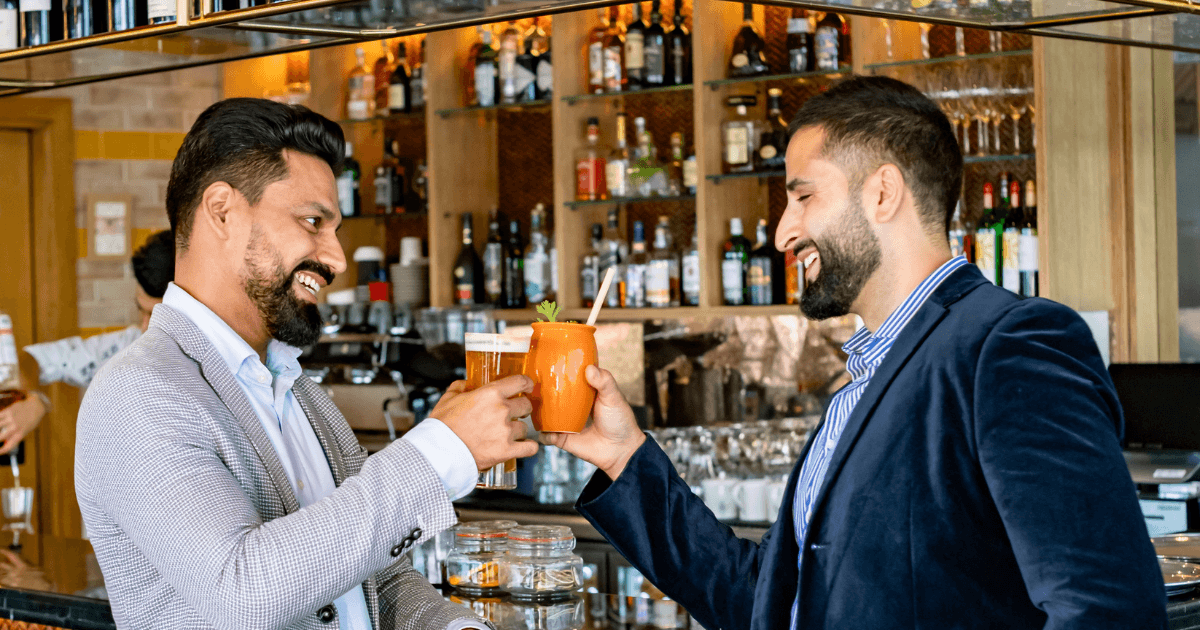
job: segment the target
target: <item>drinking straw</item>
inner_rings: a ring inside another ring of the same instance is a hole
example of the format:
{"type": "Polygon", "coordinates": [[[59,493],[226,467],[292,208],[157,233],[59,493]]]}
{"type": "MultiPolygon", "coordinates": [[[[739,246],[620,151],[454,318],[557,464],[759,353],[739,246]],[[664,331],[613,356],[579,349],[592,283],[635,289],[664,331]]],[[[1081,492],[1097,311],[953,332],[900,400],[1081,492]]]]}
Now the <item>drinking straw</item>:
{"type": "Polygon", "coordinates": [[[616,269],[615,265],[614,267],[609,267],[604,278],[597,295],[593,306],[587,321],[587,326],[594,326],[601,308],[608,292],[616,269]]]}

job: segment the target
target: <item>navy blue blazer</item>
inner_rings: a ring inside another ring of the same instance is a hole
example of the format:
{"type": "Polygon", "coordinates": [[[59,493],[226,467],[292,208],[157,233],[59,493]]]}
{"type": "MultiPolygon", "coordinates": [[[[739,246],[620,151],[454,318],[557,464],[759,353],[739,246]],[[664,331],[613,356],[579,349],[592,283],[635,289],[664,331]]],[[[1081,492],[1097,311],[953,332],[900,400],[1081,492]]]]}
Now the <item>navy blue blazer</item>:
{"type": "Polygon", "coordinates": [[[615,482],[598,471],[575,506],[648,579],[710,629],[786,630],[797,595],[799,629],[1141,629],[1166,628],[1164,585],[1120,445],[1123,418],[1116,394],[1090,331],[1074,310],[1044,299],[1022,299],[987,282],[973,265],[952,273],[903,329],[851,416],[833,456],[804,543],[801,573],[792,509],[799,462],[792,474],[777,522],[759,544],[737,538],[688,488],[654,440],[647,440],[615,482]]]}

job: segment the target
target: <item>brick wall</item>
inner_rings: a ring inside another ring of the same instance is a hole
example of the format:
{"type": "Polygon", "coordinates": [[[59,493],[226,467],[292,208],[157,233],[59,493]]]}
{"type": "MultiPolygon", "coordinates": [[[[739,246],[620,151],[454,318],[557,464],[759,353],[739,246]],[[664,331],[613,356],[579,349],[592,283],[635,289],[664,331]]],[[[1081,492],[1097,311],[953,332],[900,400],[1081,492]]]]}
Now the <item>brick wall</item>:
{"type": "Polygon", "coordinates": [[[75,177],[76,211],[80,257],[77,262],[79,327],[83,336],[125,327],[138,321],[134,295],[136,283],[129,262],[88,259],[85,199],[89,193],[127,194],[132,197],[133,247],[139,247],[150,234],[169,227],[163,203],[172,160],[186,132],[202,110],[222,97],[222,67],[211,66],[112,81],[45,92],[37,95],[72,99],[76,146],[75,177]]]}

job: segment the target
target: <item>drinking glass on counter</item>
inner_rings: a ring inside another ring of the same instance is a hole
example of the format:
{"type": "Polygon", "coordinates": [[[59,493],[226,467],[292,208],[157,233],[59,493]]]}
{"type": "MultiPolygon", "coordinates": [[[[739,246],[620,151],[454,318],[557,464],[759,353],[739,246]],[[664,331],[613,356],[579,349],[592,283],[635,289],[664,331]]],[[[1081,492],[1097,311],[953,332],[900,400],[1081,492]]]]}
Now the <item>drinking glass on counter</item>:
{"type": "MultiPolygon", "coordinates": [[[[465,333],[465,340],[467,389],[472,390],[509,376],[518,375],[523,372],[530,346],[530,342],[528,338],[488,333],[465,333]]],[[[517,485],[517,459],[511,459],[482,472],[476,487],[484,489],[515,489],[517,485]]]]}

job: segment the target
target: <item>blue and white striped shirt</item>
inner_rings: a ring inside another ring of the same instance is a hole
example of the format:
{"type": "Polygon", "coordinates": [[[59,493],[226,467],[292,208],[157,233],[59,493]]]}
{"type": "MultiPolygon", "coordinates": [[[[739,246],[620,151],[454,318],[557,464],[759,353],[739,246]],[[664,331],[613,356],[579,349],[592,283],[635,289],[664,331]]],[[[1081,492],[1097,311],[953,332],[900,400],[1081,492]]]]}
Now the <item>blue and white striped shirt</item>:
{"type": "MultiPolygon", "coordinates": [[[[900,333],[937,287],[955,270],[969,264],[965,257],[958,256],[945,263],[919,284],[916,288],[873,334],[864,325],[842,346],[848,357],[846,368],[853,381],[834,395],[824,423],[814,438],[813,443],[802,465],[797,485],[793,509],[795,534],[800,550],[804,548],[807,531],[817,498],[834,451],[850,417],[871,379],[891,348],[900,333]]],[[[795,628],[799,602],[798,597],[792,608],[792,627],[795,628]]]]}

